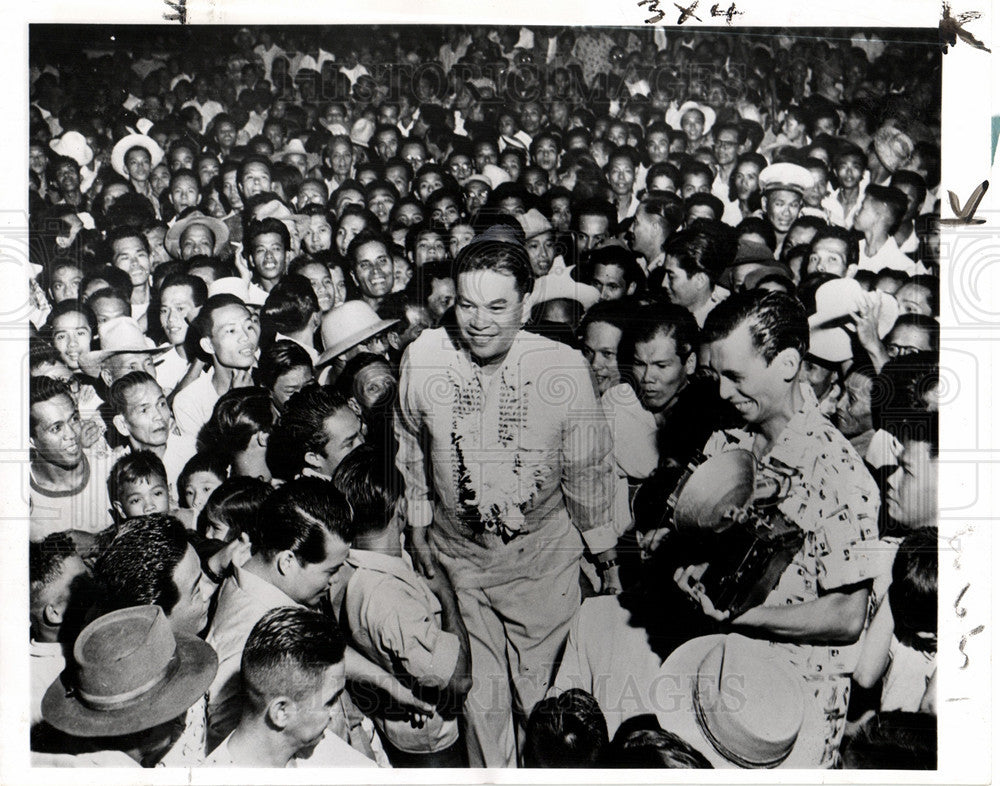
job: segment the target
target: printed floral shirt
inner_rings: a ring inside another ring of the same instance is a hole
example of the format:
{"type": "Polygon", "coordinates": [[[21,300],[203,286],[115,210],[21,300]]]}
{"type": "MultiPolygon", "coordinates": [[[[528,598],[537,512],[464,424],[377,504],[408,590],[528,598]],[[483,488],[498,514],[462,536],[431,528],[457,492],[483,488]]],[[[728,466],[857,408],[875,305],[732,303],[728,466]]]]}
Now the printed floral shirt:
{"type": "MultiPolygon", "coordinates": [[[[806,533],[804,543],[765,601],[764,606],[790,605],[816,600],[823,593],[874,579],[881,568],[877,527],[879,500],[878,488],[854,448],[820,411],[814,396],[809,395],[766,455],[757,457],[763,464],[795,472],[790,491],[777,508],[806,533]]],[[[763,656],[784,658],[805,676],[812,693],[806,698],[814,711],[823,713],[826,721],[824,745],[819,766],[833,766],[843,733],[850,687],[849,676],[855,668],[862,641],[842,646],[832,646],[770,642],[754,639],[763,656]]],[[[714,433],[703,450],[707,457],[731,449],[752,450],[754,435],[744,430],[728,430],[714,433]]]]}
{"type": "Polygon", "coordinates": [[[396,432],[400,445],[396,462],[406,481],[407,519],[412,527],[433,524],[430,540],[458,586],[493,586],[516,577],[545,576],[578,558],[582,549],[579,531],[592,552],[598,553],[615,545],[612,517],[614,470],[611,433],[587,364],[579,352],[540,336],[521,331],[498,369],[485,374],[442,328],[426,331],[409,347],[402,361],[396,432]]]}

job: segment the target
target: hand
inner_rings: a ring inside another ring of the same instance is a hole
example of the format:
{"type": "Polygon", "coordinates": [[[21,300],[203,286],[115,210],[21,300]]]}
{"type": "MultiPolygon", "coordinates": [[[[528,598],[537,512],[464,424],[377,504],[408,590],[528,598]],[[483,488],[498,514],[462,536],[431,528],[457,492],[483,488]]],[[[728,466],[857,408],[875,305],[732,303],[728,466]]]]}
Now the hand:
{"type": "Polygon", "coordinates": [[[209,567],[216,576],[220,576],[232,564],[241,567],[250,557],[250,545],[249,536],[243,532],[237,539],[229,543],[221,549],[208,560],[209,567]]]}
{"type": "MultiPolygon", "coordinates": [[[[446,572],[440,568],[435,559],[432,568],[434,572],[430,577],[425,576],[425,579],[430,589],[439,600],[445,599],[450,600],[454,599],[454,589],[446,572]]],[[[431,558],[433,561],[433,554],[431,558]]]]}
{"type": "Polygon", "coordinates": [[[394,678],[390,677],[378,685],[385,690],[396,703],[408,708],[412,715],[420,717],[422,722],[426,722],[435,712],[435,706],[417,697],[411,690],[394,678]]]}
{"type": "Polygon", "coordinates": [[[878,334],[878,323],[881,307],[881,301],[875,299],[874,303],[864,302],[857,311],[851,314],[853,325],[857,333],[859,343],[867,350],[881,349],[881,341],[878,334]]]}
{"type": "Polygon", "coordinates": [[[604,571],[600,571],[601,585],[600,595],[615,595],[620,594],[623,590],[620,579],[618,566],[614,566],[604,571]]]}
{"type": "Polygon", "coordinates": [[[637,538],[640,549],[641,556],[645,559],[651,557],[662,540],[670,532],[669,528],[659,528],[642,533],[637,533],[637,538]]]}
{"type": "Polygon", "coordinates": [[[234,263],[241,279],[249,282],[252,278],[252,273],[243,255],[243,247],[242,243],[231,243],[234,247],[234,263]]]}
{"type": "Polygon", "coordinates": [[[700,580],[708,567],[708,562],[676,569],[673,578],[675,582],[684,594],[690,598],[701,607],[705,615],[719,622],[725,621],[730,617],[729,612],[716,609],[710,598],[706,594],[705,589],[700,580]]]}
{"type": "Polygon", "coordinates": [[[95,444],[101,435],[101,428],[99,423],[93,418],[83,422],[82,425],[80,440],[83,447],[88,448],[95,444]]]}
{"type": "Polygon", "coordinates": [[[253,386],[252,370],[246,369],[238,369],[233,371],[231,379],[230,390],[240,388],[253,386]]]}
{"type": "Polygon", "coordinates": [[[408,527],[406,531],[407,535],[405,543],[407,550],[410,554],[416,570],[427,579],[433,579],[438,571],[437,562],[427,541],[426,528],[418,527],[408,527]]]}

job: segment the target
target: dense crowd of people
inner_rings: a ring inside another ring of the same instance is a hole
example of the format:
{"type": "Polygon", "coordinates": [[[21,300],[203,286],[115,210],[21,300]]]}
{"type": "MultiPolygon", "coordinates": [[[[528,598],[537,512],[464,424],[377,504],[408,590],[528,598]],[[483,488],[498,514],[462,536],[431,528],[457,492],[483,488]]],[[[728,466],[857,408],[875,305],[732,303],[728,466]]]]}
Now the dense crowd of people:
{"type": "Polygon", "coordinates": [[[36,766],[935,768],[936,756],[938,256],[940,53],[933,37],[853,31],[708,33],[683,30],[452,27],[79,29],[32,28],[29,173],[31,232],[30,464],[31,748],[36,766]]]}

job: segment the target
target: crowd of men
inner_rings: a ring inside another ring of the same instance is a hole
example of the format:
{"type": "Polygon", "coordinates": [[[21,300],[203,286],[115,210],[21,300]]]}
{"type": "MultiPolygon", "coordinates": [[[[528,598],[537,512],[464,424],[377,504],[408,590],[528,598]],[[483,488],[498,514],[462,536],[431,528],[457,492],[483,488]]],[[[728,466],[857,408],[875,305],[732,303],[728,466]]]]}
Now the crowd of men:
{"type": "Polygon", "coordinates": [[[938,255],[940,55],[934,39],[843,30],[737,36],[672,29],[422,28],[163,28],[32,32],[29,174],[31,217],[30,479],[31,747],[37,766],[495,767],[935,767],[936,755],[938,255]]]}

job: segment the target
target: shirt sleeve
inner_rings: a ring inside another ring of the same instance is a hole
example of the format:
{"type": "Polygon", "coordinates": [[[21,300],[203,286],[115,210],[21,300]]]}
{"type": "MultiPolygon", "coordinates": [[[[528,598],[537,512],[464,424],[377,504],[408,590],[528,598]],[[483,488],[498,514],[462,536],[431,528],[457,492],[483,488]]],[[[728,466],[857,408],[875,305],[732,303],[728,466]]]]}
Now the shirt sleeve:
{"type": "Polygon", "coordinates": [[[396,464],[405,482],[406,519],[409,525],[415,527],[428,527],[433,521],[433,508],[429,500],[426,458],[422,442],[422,420],[413,377],[414,373],[412,362],[411,347],[405,352],[401,362],[399,389],[394,415],[394,431],[398,444],[396,464]]]}
{"type": "Polygon", "coordinates": [[[437,620],[421,601],[405,592],[386,592],[389,588],[385,583],[368,592],[361,620],[371,640],[393,662],[399,663],[409,675],[426,687],[443,688],[451,678],[458,660],[460,646],[458,636],[441,629],[437,620]]]}
{"type": "Polygon", "coordinates": [[[567,382],[576,393],[564,423],[562,438],[562,467],[561,486],[569,513],[574,524],[580,531],[591,553],[598,553],[614,547],[617,541],[613,525],[613,512],[615,472],[611,432],[592,377],[581,356],[576,352],[578,362],[562,371],[569,376],[567,382]]]}

